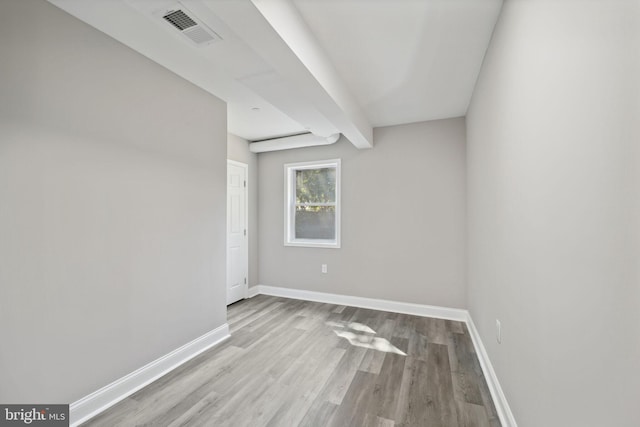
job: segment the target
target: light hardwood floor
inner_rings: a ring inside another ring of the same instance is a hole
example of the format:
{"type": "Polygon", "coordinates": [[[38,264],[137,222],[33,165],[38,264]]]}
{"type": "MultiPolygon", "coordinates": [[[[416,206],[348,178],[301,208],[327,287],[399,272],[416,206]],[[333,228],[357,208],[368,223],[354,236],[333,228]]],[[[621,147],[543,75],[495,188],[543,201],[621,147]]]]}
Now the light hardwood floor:
{"type": "Polygon", "coordinates": [[[84,426],[341,426],[399,426],[462,427],[500,425],[465,323],[260,295],[230,306],[227,314],[233,337],[200,355],[89,421],[84,426]]]}

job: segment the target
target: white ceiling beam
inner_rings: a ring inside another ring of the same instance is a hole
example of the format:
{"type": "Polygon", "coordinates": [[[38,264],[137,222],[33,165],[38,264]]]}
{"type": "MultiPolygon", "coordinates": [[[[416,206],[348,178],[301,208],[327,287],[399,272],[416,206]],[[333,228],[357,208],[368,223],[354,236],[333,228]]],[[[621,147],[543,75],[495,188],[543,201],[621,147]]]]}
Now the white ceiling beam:
{"type": "MultiPolygon", "coordinates": [[[[359,105],[300,15],[295,5],[288,0],[238,0],[230,1],[206,0],[205,4],[241,39],[257,53],[275,70],[276,74],[293,87],[298,95],[304,98],[317,108],[322,115],[357,148],[371,148],[373,144],[373,134],[372,127],[359,105]]],[[[251,83],[262,81],[261,76],[250,76],[242,82],[258,92],[269,93],[268,100],[287,114],[286,99],[278,100],[278,94],[270,91],[268,84],[261,88],[251,83]]]]}

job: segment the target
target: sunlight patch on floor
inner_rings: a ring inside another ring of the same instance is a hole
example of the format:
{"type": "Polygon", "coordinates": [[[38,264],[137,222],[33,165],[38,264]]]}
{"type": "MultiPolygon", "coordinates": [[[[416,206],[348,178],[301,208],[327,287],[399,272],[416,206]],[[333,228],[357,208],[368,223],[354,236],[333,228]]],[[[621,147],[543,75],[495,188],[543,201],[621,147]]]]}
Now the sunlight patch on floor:
{"type": "Polygon", "coordinates": [[[407,355],[388,341],[387,339],[374,336],[376,332],[366,325],[356,322],[334,322],[330,321],[325,324],[337,329],[332,330],[337,336],[348,340],[351,345],[389,353],[393,353],[405,356],[407,355]]]}
{"type": "Polygon", "coordinates": [[[339,322],[328,321],[326,324],[333,327],[344,328],[351,329],[356,331],[370,333],[375,334],[375,331],[370,328],[366,325],[356,322],[339,322]]]}

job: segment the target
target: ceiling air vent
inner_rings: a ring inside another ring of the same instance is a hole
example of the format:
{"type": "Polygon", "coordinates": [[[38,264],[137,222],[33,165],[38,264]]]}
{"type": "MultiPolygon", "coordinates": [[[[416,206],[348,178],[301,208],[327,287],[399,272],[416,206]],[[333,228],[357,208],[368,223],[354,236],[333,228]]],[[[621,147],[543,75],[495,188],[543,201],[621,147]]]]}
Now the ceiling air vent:
{"type": "Polygon", "coordinates": [[[166,14],[163,18],[169,22],[177,28],[182,31],[197,25],[198,24],[181,10],[177,10],[166,14]]]}
{"type": "Polygon", "coordinates": [[[163,15],[163,19],[177,29],[194,43],[199,46],[207,45],[215,41],[221,40],[220,36],[200,22],[197,21],[196,18],[190,16],[183,10],[179,9],[170,11],[163,15]]]}

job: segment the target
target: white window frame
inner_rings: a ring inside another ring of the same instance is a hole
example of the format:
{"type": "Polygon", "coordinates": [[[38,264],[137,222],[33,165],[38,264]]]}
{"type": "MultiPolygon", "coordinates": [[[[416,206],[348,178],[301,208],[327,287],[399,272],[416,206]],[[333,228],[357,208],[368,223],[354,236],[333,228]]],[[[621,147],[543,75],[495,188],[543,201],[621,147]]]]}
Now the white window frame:
{"type": "Polygon", "coordinates": [[[340,248],[341,242],[341,165],[341,159],[332,159],[328,160],[290,163],[284,165],[285,204],[284,227],[284,245],[298,247],[331,248],[340,248]],[[295,239],[295,233],[296,182],[295,173],[298,170],[327,168],[330,167],[335,167],[336,171],[335,234],[335,239],[295,239]]]}

